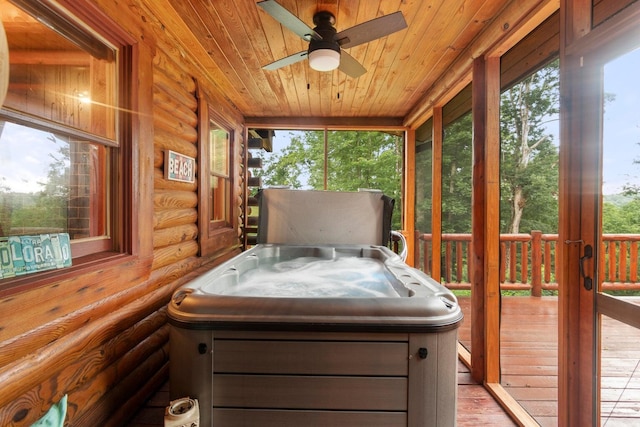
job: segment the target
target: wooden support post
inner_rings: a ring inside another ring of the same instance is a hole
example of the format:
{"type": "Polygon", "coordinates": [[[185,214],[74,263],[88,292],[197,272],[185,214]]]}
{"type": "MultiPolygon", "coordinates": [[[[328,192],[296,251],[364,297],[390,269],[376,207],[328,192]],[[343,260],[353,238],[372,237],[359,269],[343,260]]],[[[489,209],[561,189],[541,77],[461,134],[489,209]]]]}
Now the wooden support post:
{"type": "MultiPolygon", "coordinates": [[[[534,229],[531,233],[532,239],[531,238],[532,254],[532,272],[531,274],[532,296],[538,297],[542,296],[542,239],[542,232],[534,229]]],[[[545,254],[545,256],[549,256],[549,254],[545,254]]]]}
{"type": "Polygon", "coordinates": [[[433,110],[433,131],[432,139],[433,143],[432,174],[432,225],[431,258],[432,264],[430,269],[432,278],[439,282],[441,277],[441,270],[440,261],[442,233],[441,227],[442,223],[442,157],[443,135],[443,120],[442,107],[435,107],[433,110]]]}
{"type": "Polygon", "coordinates": [[[403,193],[404,197],[403,204],[403,232],[407,246],[407,255],[406,262],[415,268],[414,257],[415,246],[413,237],[415,234],[415,202],[416,196],[415,192],[416,182],[416,177],[415,134],[415,129],[410,129],[405,132],[404,155],[404,177],[403,193]]]}

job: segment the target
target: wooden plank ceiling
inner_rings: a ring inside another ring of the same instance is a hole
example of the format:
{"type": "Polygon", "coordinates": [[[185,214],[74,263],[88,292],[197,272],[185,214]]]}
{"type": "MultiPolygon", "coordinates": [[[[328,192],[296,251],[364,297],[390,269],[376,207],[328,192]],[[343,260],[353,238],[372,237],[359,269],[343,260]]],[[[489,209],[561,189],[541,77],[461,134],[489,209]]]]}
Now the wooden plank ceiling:
{"type": "Polygon", "coordinates": [[[179,24],[165,27],[177,38],[184,39],[185,28],[192,32],[199,45],[189,47],[189,53],[198,56],[197,60],[211,72],[214,81],[245,117],[299,117],[303,118],[336,117],[403,118],[421,101],[437,79],[444,73],[464,50],[505,6],[510,0],[277,0],[281,5],[313,28],[313,14],[319,11],[329,11],[335,15],[337,32],[372,19],[398,11],[404,15],[408,28],[374,41],[345,50],[368,70],[362,77],[352,78],[339,71],[319,72],[311,69],[306,60],[272,71],[262,70],[262,66],[307,48],[307,43],[258,7],[255,0],[154,0],[145,2],[160,19],[179,24]]]}

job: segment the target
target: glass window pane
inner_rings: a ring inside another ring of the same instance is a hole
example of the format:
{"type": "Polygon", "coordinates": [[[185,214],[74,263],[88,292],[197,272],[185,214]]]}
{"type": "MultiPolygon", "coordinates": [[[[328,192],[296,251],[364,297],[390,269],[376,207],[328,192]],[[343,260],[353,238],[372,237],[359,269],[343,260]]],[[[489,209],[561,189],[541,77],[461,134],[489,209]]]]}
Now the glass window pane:
{"type": "Polygon", "coordinates": [[[500,248],[501,314],[500,351],[501,385],[542,425],[557,425],[558,367],[558,297],[555,271],[558,224],[558,201],[559,125],[558,117],[559,99],[559,61],[554,61],[505,90],[501,95],[500,227],[501,231],[500,248]]]}
{"type": "MultiPolygon", "coordinates": [[[[616,305],[606,309],[606,303],[598,306],[602,313],[599,318],[599,388],[601,416],[600,425],[638,425],[640,421],[640,332],[636,324],[626,324],[638,319],[638,308],[640,304],[640,188],[640,115],[637,106],[640,101],[640,89],[637,85],[634,71],[640,64],[640,49],[636,49],[605,64],[603,89],[604,93],[602,185],[602,232],[598,254],[597,277],[598,290],[614,298],[616,305]]],[[[598,301],[607,301],[608,297],[598,295],[598,301]]]]}
{"type": "Polygon", "coordinates": [[[416,130],[416,146],[415,161],[416,165],[415,178],[415,230],[418,236],[417,244],[415,250],[415,265],[423,271],[428,274],[430,273],[431,247],[431,236],[432,228],[431,224],[432,214],[432,160],[433,156],[432,133],[432,118],[416,130]]]}
{"type": "Polygon", "coordinates": [[[637,107],[640,102],[640,89],[636,83],[634,73],[629,73],[640,65],[640,48],[606,64],[604,68],[604,87],[605,99],[603,123],[603,181],[602,186],[603,200],[602,227],[603,231],[599,271],[599,283],[601,291],[617,297],[640,295],[640,171],[640,113],[637,107]]]}
{"type": "Polygon", "coordinates": [[[229,133],[222,129],[212,121],[210,124],[210,142],[211,164],[211,173],[219,176],[228,177],[229,175],[229,133]]]}
{"type": "MultiPolygon", "coordinates": [[[[402,133],[371,131],[328,131],[327,163],[327,190],[336,191],[357,191],[361,189],[373,189],[382,191],[385,195],[394,199],[395,203],[392,218],[392,229],[401,230],[401,214],[402,210],[401,189],[402,167],[402,148],[404,139],[402,133]]],[[[316,132],[312,134],[323,138],[323,134],[316,132]]],[[[319,165],[325,163],[318,161],[319,165]]],[[[324,154],[321,150],[318,154],[324,154]]]]}
{"type": "Polygon", "coordinates": [[[73,40],[52,29],[57,27],[55,21],[48,26],[41,23],[6,0],[0,0],[0,4],[10,52],[10,81],[4,108],[10,109],[53,122],[98,135],[116,141],[116,56],[115,51],[88,34],[84,34],[84,40],[73,40]],[[87,49],[82,49],[80,45],[86,45],[87,49]],[[95,49],[99,45],[103,49],[95,49]]]}
{"type": "Polygon", "coordinates": [[[637,425],[640,421],[639,405],[640,401],[640,330],[631,326],[615,320],[607,316],[600,315],[600,334],[601,338],[600,353],[600,380],[601,426],[615,425],[624,426],[637,425]]]}
{"type": "MultiPolygon", "coordinates": [[[[441,272],[440,282],[453,290],[457,297],[467,319],[471,318],[470,311],[471,293],[469,272],[471,267],[469,253],[471,240],[472,196],[472,113],[469,111],[463,115],[444,125],[444,129],[442,153],[442,221],[441,228],[442,234],[440,258],[441,272]]],[[[459,331],[459,339],[468,351],[472,351],[470,330],[472,322],[464,322],[459,331]]]]}
{"type": "Polygon", "coordinates": [[[229,201],[229,183],[228,179],[215,176],[211,176],[211,199],[210,203],[211,209],[211,221],[226,221],[228,209],[227,208],[229,201]]]}
{"type": "Polygon", "coordinates": [[[51,132],[34,129],[8,122],[0,122],[0,162],[4,165],[0,173],[0,236],[68,232],[72,239],[92,238],[106,236],[108,232],[106,218],[106,161],[108,149],[103,146],[82,141],[51,132]]]}
{"type": "Polygon", "coordinates": [[[217,224],[213,224],[214,227],[223,227],[230,224],[230,159],[229,157],[231,140],[229,132],[224,129],[213,121],[209,121],[209,139],[208,143],[209,147],[210,180],[209,220],[217,224]]]}

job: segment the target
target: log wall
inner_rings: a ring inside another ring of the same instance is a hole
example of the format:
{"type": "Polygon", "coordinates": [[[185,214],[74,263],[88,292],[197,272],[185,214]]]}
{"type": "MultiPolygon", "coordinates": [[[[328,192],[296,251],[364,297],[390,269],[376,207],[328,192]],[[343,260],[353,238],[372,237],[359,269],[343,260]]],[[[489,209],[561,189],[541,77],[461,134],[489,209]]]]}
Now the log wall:
{"type": "Polygon", "coordinates": [[[29,426],[66,394],[68,398],[67,424],[71,426],[119,426],[124,424],[156,389],[168,379],[168,331],[166,305],[177,287],[240,251],[239,240],[211,257],[200,257],[198,239],[198,185],[164,180],[164,150],[171,150],[196,158],[198,138],[197,84],[211,96],[227,122],[233,124],[236,137],[236,185],[233,199],[240,217],[243,197],[244,131],[243,119],[216,88],[209,76],[180,54],[179,43],[171,37],[166,26],[151,14],[141,0],[99,0],[93,2],[100,12],[120,25],[139,46],[137,57],[139,63],[135,75],[140,93],[137,103],[140,113],[135,139],[133,180],[139,181],[132,211],[137,223],[137,235],[132,237],[135,256],[123,261],[121,256],[63,274],[52,274],[38,279],[38,286],[23,286],[24,291],[0,292],[0,426],[29,426]]]}

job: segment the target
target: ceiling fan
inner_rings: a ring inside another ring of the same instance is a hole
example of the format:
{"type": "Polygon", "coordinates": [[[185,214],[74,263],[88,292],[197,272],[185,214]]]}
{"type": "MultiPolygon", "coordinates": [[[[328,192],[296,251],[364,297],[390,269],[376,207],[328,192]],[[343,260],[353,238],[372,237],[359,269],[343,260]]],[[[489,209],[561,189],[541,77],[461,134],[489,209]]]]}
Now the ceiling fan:
{"type": "Polygon", "coordinates": [[[335,28],[335,16],[327,11],[318,11],[313,18],[315,28],[311,28],[301,20],[274,0],[265,0],[257,3],[263,10],[287,28],[309,43],[308,49],[278,60],[262,67],[267,70],[274,70],[303,60],[308,57],[311,68],[320,71],[330,71],[337,68],[355,79],[365,73],[366,69],[354,58],[341,49],[357,46],[391,34],[407,27],[406,21],[400,11],[373,19],[339,32],[335,28]]]}

